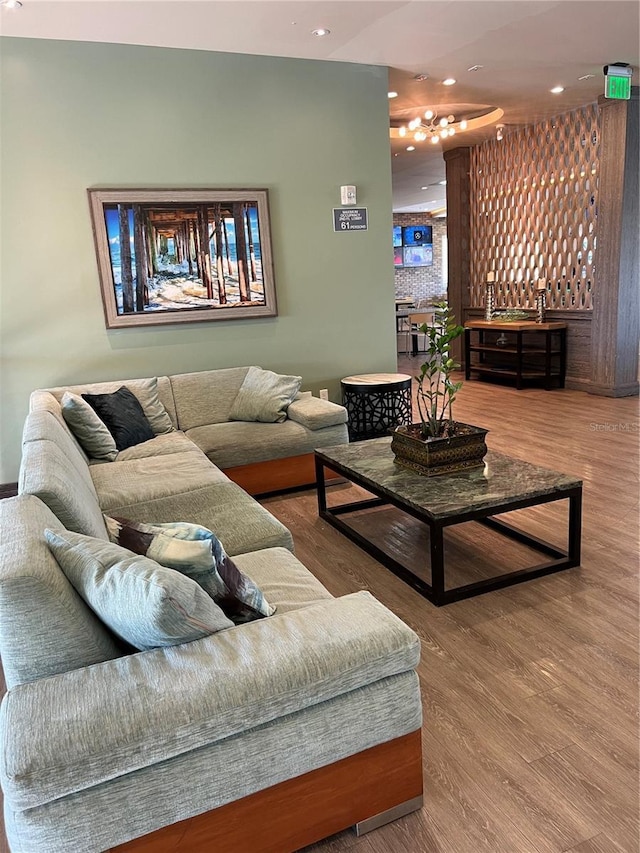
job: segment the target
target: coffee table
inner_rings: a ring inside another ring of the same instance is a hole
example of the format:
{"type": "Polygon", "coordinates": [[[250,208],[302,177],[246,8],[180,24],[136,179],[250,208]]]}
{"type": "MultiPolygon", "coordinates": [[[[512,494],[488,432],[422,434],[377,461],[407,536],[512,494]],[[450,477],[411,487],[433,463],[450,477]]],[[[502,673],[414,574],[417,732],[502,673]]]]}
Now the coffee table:
{"type": "Polygon", "coordinates": [[[439,606],[580,565],[582,482],[568,475],[527,463],[493,451],[486,453],[484,468],[427,478],[396,464],[390,446],[391,438],[385,437],[315,450],[319,515],[378,560],[435,605],[439,606]],[[444,528],[470,521],[478,522],[551,558],[536,565],[452,588],[445,588],[444,528]],[[365,537],[343,519],[350,512],[391,504],[425,523],[429,529],[431,585],[365,537]],[[519,509],[568,499],[568,525],[567,550],[563,550],[494,516],[519,509]],[[325,476],[325,467],[376,496],[344,504],[328,506],[325,476]]]}

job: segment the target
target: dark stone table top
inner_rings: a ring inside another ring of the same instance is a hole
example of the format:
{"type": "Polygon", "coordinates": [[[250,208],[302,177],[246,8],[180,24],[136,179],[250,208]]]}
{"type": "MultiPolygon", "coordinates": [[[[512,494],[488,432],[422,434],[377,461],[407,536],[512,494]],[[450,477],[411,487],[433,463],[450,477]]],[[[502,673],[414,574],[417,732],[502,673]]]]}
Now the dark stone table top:
{"type": "Polygon", "coordinates": [[[522,461],[494,451],[488,451],[482,467],[456,473],[427,477],[413,472],[394,462],[394,455],[390,449],[391,437],[384,437],[316,450],[316,455],[329,465],[336,463],[342,467],[346,476],[355,475],[355,481],[364,486],[373,486],[377,494],[400,502],[417,510],[423,515],[433,519],[442,519],[488,509],[523,500],[533,500],[558,492],[580,487],[581,481],[571,476],[522,461]]]}

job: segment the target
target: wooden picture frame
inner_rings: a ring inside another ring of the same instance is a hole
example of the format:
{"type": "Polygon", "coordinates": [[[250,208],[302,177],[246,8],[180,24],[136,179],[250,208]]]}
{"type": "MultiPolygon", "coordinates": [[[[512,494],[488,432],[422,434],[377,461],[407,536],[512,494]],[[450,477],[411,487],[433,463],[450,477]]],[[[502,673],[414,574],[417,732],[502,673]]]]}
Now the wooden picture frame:
{"type": "Polygon", "coordinates": [[[88,192],[106,327],[111,328],[277,316],[267,189],[133,189],[89,188],[88,192]],[[141,265],[136,265],[136,258],[144,258],[141,265]]]}

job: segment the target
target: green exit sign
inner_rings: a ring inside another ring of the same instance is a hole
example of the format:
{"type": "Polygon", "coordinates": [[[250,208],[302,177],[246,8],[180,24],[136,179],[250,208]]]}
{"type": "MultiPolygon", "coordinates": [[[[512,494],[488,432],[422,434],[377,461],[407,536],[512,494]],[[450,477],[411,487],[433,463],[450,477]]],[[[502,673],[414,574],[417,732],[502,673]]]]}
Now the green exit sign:
{"type": "Polygon", "coordinates": [[[612,99],[630,99],[631,95],[631,87],[632,69],[629,67],[611,65],[605,67],[605,97],[612,99]]]}

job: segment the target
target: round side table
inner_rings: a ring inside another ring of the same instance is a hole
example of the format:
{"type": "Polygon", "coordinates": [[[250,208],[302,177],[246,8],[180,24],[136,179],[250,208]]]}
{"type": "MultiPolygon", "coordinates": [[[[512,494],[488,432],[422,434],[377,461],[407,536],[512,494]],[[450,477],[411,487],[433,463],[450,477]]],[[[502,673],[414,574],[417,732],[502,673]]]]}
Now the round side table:
{"type": "Polygon", "coordinates": [[[377,373],[349,376],[341,379],[342,400],[348,414],[348,424],[349,438],[351,442],[389,435],[393,428],[402,424],[410,424],[412,417],[411,394],[411,375],[377,373]]]}

